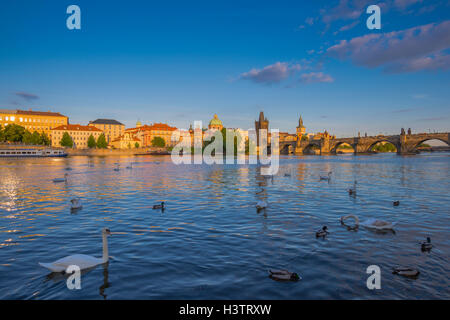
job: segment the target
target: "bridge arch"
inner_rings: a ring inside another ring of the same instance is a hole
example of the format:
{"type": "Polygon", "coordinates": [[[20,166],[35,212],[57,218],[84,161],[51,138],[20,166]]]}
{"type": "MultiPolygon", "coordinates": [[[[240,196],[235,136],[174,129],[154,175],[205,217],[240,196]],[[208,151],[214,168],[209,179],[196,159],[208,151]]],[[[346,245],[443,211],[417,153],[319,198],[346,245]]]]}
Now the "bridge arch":
{"type": "Polygon", "coordinates": [[[436,140],[440,141],[444,143],[448,146],[450,146],[450,141],[443,139],[439,137],[427,137],[429,138],[425,138],[418,141],[420,142],[414,142],[413,149],[415,151],[419,150],[418,149],[418,146],[424,143],[425,142],[429,141],[436,140]]]}
{"type": "Polygon", "coordinates": [[[303,154],[317,154],[316,151],[317,150],[319,150],[319,155],[321,147],[319,143],[309,142],[303,149],[303,154]]]}
{"type": "Polygon", "coordinates": [[[280,146],[279,150],[280,154],[293,154],[295,151],[295,143],[282,143],[284,144],[280,144],[280,146]]]}
{"type": "Polygon", "coordinates": [[[366,152],[371,152],[374,147],[378,144],[384,142],[392,144],[396,149],[397,153],[401,148],[401,147],[397,141],[393,141],[388,139],[377,139],[377,140],[369,145],[365,151],[366,152]]]}
{"type": "Polygon", "coordinates": [[[337,154],[337,149],[342,145],[349,145],[353,150],[354,153],[356,150],[356,144],[343,141],[339,141],[330,148],[332,154],[337,154]]]}

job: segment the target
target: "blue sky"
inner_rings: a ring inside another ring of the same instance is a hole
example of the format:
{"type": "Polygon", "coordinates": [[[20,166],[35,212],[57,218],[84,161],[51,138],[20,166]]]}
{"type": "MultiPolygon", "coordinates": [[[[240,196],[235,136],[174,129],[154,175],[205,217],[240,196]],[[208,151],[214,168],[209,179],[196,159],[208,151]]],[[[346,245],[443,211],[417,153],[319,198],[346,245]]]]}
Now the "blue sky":
{"type": "Polygon", "coordinates": [[[143,122],[165,122],[185,129],[195,120],[202,120],[205,126],[216,112],[227,127],[251,128],[262,109],[273,127],[294,133],[300,113],[308,132],[327,130],[339,136],[352,136],[358,133],[399,133],[402,126],[416,131],[450,131],[450,0],[402,0],[369,1],[363,0],[309,1],[120,1],[59,1],[16,0],[0,2],[0,108],[20,108],[57,111],[69,116],[71,123],[86,123],[97,118],[114,118],[132,127],[138,119],[143,122]],[[377,3],[381,8],[382,30],[369,30],[366,26],[366,7],[377,3]],[[66,7],[76,3],[81,9],[81,30],[68,30],[66,26],[66,7]]]}

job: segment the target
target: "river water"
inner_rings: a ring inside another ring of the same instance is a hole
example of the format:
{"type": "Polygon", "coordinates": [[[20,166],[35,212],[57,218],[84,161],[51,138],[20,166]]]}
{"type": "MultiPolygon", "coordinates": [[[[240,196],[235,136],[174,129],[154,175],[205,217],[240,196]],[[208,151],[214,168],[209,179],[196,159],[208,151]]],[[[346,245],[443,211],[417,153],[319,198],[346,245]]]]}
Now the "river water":
{"type": "Polygon", "coordinates": [[[174,165],[169,157],[72,157],[64,159],[0,159],[0,299],[387,299],[449,299],[450,213],[450,153],[431,153],[407,157],[387,154],[365,156],[281,157],[279,173],[271,181],[263,178],[257,165],[174,165]],[[47,272],[37,262],[50,262],[70,254],[81,253],[102,257],[101,230],[108,226],[114,234],[109,238],[110,262],[81,275],[81,290],[68,290],[64,276],[47,272]],[[352,232],[339,223],[340,216],[355,213],[360,219],[377,218],[396,223],[394,232],[378,233],[362,228],[352,232]],[[269,268],[282,268],[298,273],[303,279],[297,282],[278,282],[267,277],[269,268]],[[378,265],[381,269],[381,290],[369,290],[366,285],[368,265],[378,265]],[[421,273],[416,280],[392,274],[392,267],[399,265],[417,268],[421,273]],[[83,209],[75,213],[70,212],[70,198],[82,198],[83,209]],[[429,252],[421,252],[420,244],[429,235],[435,247],[429,252]],[[331,233],[324,239],[316,239],[315,232],[325,224],[331,233]],[[255,203],[262,198],[268,203],[268,209],[256,213],[255,203]],[[350,197],[346,191],[357,179],[357,197],[350,197]],[[69,172],[68,183],[52,183],[53,178],[62,177],[69,172]],[[333,171],[331,182],[319,181],[319,176],[333,171]],[[152,205],[166,201],[166,211],[153,210],[152,205]],[[116,161],[121,164],[120,171],[114,171],[116,161]],[[391,205],[394,200],[400,200],[398,208],[391,205]],[[133,169],[125,168],[132,161],[133,169]]]}

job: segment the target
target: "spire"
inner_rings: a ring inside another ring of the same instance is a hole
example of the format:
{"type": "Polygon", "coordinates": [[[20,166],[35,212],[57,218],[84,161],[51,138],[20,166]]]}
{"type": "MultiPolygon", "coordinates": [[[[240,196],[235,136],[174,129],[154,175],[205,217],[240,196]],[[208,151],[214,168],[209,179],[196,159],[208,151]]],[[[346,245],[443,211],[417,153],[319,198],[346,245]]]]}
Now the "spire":
{"type": "Polygon", "coordinates": [[[303,123],[302,116],[300,116],[299,121],[299,126],[297,127],[302,128],[304,127],[303,123]]]}
{"type": "Polygon", "coordinates": [[[259,120],[261,124],[264,120],[265,120],[263,111],[261,111],[259,116],[259,120]]]}

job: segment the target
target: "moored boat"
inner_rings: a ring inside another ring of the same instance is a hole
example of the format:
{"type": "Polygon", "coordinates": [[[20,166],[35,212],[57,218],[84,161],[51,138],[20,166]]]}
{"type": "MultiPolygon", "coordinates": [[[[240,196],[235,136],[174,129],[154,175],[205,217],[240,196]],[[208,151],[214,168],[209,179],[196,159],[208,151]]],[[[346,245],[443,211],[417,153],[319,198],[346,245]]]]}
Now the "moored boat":
{"type": "Polygon", "coordinates": [[[19,158],[26,157],[65,157],[68,155],[64,149],[47,147],[42,148],[36,147],[0,147],[0,158],[11,158],[15,157],[19,158]]]}

